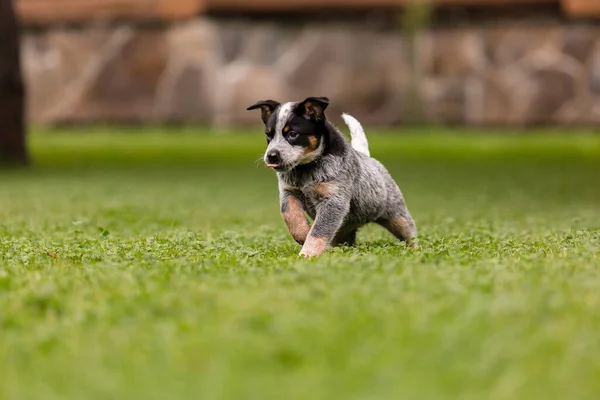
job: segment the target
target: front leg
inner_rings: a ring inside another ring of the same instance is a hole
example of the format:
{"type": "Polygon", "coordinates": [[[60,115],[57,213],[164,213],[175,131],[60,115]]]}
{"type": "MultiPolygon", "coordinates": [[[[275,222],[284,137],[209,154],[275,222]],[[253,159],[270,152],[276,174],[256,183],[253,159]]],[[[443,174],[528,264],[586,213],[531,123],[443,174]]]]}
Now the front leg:
{"type": "Polygon", "coordinates": [[[323,201],[318,207],[315,220],[300,254],[302,256],[309,258],[324,253],[331,244],[335,237],[350,209],[350,200],[342,196],[333,196],[323,201]]]}
{"type": "Polygon", "coordinates": [[[280,201],[281,201],[281,214],[283,219],[286,224],[291,235],[295,241],[302,245],[304,244],[307,238],[310,228],[304,212],[305,211],[302,203],[296,195],[291,190],[282,190],[280,201]]]}

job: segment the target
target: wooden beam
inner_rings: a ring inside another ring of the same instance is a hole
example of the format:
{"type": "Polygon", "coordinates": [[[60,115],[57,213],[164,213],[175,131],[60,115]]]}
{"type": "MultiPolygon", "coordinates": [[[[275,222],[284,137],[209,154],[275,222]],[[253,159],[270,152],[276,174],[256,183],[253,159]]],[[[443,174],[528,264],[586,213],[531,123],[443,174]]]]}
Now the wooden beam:
{"type": "Polygon", "coordinates": [[[585,18],[589,17],[594,18],[600,18],[600,0],[562,0],[562,7],[565,14],[570,17],[579,18],[585,18]]]}
{"type": "MultiPolygon", "coordinates": [[[[333,9],[359,9],[390,8],[404,6],[414,1],[426,1],[424,0],[205,0],[207,11],[236,11],[263,12],[282,11],[313,10],[326,8],[333,9]]],[[[495,6],[510,5],[523,5],[553,3],[558,3],[559,0],[430,0],[435,5],[495,6]]]]}
{"type": "Polygon", "coordinates": [[[81,23],[96,20],[120,20],[127,19],[134,20],[167,21],[190,18],[195,16],[202,11],[203,1],[199,0],[15,0],[18,14],[25,25],[44,25],[68,23],[81,23]]]}
{"type": "MultiPolygon", "coordinates": [[[[426,0],[14,0],[18,14],[26,26],[43,26],[55,24],[83,23],[96,20],[130,20],[153,21],[170,21],[191,18],[205,11],[214,12],[287,12],[326,9],[361,9],[390,8],[404,6],[414,1],[428,1],[426,0]]],[[[533,4],[557,4],[562,1],[567,12],[574,15],[594,14],[600,6],[600,0],[429,0],[436,5],[489,6],[525,6],[533,4]]]]}

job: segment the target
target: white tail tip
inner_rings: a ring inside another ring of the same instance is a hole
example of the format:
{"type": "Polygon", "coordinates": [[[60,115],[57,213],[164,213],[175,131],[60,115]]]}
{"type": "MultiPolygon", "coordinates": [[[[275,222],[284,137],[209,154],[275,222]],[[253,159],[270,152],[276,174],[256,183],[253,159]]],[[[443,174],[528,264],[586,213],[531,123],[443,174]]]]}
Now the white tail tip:
{"type": "Polygon", "coordinates": [[[342,117],[347,126],[349,127],[351,136],[351,144],[353,148],[357,151],[370,156],[367,138],[363,128],[359,121],[350,115],[343,113],[342,117]]]}

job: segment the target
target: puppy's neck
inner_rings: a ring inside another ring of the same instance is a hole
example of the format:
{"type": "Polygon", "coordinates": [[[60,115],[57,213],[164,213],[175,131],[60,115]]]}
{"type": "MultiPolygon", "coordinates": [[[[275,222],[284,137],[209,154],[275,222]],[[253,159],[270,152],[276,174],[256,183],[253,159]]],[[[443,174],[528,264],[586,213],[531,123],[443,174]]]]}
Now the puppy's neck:
{"type": "Polygon", "coordinates": [[[325,147],[322,156],[331,155],[334,157],[344,157],[348,150],[350,146],[348,142],[338,129],[328,120],[326,120],[325,125],[325,129],[323,137],[325,147]]]}

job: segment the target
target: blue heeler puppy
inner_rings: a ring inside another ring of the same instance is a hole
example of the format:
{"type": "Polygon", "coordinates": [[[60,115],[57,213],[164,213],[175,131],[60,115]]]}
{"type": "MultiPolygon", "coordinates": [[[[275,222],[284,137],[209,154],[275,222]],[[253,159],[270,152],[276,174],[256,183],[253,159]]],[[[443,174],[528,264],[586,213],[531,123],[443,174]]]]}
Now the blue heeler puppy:
{"type": "Polygon", "coordinates": [[[346,139],[327,119],[324,112],[330,102],[326,97],[312,97],[300,102],[279,103],[271,100],[259,101],[247,110],[261,109],[263,121],[266,127],[266,138],[268,145],[264,158],[266,165],[276,171],[279,184],[281,214],[293,238],[303,246],[300,255],[310,257],[322,254],[330,246],[355,244],[357,228],[373,221],[380,224],[409,246],[415,248],[416,227],[400,190],[384,166],[378,161],[370,157],[367,140],[362,125],[354,118],[344,113],[343,118],[350,129],[352,138],[351,145],[346,139]],[[314,221],[311,228],[307,220],[306,214],[314,221]]]}

